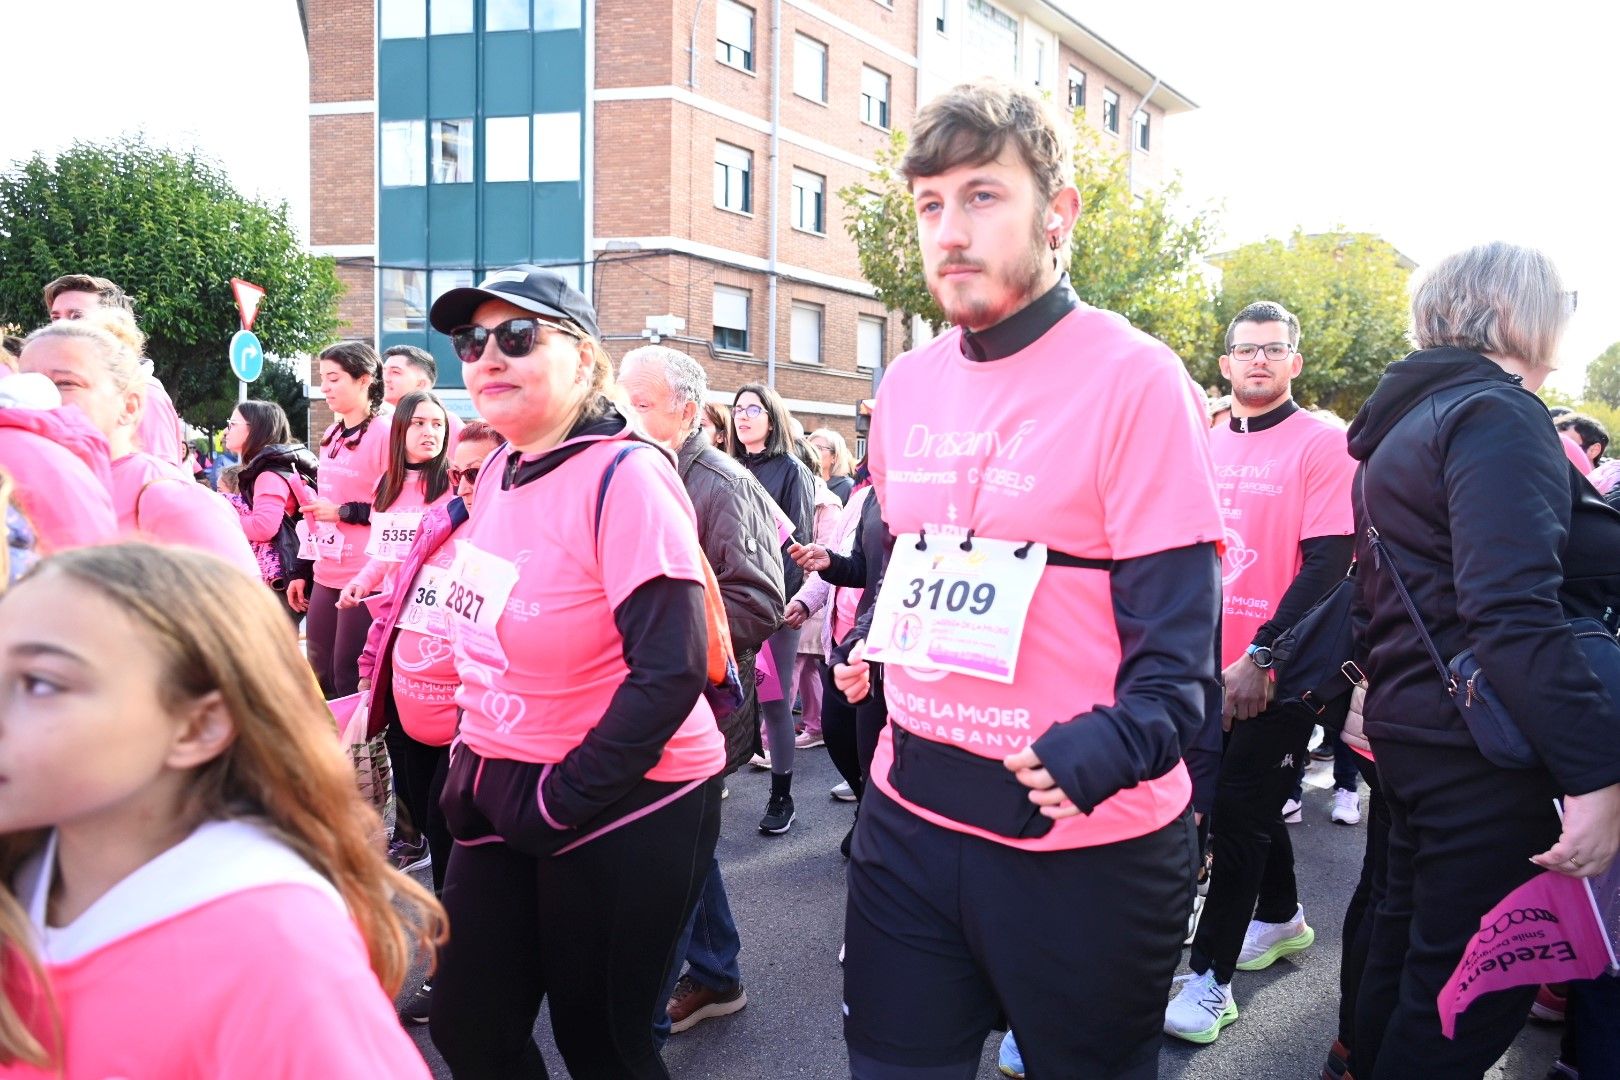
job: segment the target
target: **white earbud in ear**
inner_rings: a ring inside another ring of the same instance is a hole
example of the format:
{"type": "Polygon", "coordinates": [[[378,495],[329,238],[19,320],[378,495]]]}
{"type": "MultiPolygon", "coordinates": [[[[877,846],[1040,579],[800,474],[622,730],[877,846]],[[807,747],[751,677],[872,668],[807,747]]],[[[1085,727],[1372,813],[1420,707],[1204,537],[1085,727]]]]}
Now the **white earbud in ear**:
{"type": "Polygon", "coordinates": [[[1061,229],[1062,221],[1060,216],[1054,214],[1048,221],[1046,227],[1051,230],[1061,229]]]}

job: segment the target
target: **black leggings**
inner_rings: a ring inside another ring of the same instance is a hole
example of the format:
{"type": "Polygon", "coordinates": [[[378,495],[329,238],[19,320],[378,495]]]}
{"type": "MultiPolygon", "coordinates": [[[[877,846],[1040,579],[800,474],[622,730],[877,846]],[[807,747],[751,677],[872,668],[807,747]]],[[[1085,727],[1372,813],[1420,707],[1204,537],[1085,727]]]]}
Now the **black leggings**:
{"type": "Polygon", "coordinates": [[[432,878],[435,895],[442,893],[453,841],[438,804],[447,777],[449,746],[429,746],[410,737],[396,718],[387,732],[386,741],[393,767],[396,797],[404,806],[411,822],[426,838],[432,861],[432,878]]]}
{"type": "Polygon", "coordinates": [[[1375,764],[1357,753],[1355,764],[1370,788],[1368,815],[1366,819],[1367,840],[1360,878],[1345,912],[1342,936],[1338,1040],[1351,1051],[1350,1068],[1355,1075],[1361,1066],[1354,1053],[1355,1008],[1372,938],[1373,917],[1387,890],[1388,848],[1390,818],[1375,764]]]}
{"type": "Polygon", "coordinates": [[[358,661],[373,619],[369,608],[362,603],[341,611],[335,606],[342,589],[316,584],[311,590],[306,629],[307,658],[328,701],[351,695],[357,691],[359,678],[358,661]]]}
{"type": "Polygon", "coordinates": [[[532,1035],[540,1004],[548,999],[554,1036],[569,1073],[578,1080],[668,1080],[654,1040],[652,1018],[677,944],[713,856],[718,833],[721,782],[717,777],[660,809],[559,856],[531,857],[500,841],[454,845],[443,896],[453,931],[434,980],[430,1034],[457,1080],[535,1080],[548,1075],[532,1035]]]}
{"type": "Polygon", "coordinates": [[[823,673],[822,732],[830,757],[841,776],[859,797],[863,792],[879,738],[888,718],[882,679],[882,665],[872,664],[871,692],[859,705],[851,706],[834,684],[831,665],[825,667],[823,673]]]}

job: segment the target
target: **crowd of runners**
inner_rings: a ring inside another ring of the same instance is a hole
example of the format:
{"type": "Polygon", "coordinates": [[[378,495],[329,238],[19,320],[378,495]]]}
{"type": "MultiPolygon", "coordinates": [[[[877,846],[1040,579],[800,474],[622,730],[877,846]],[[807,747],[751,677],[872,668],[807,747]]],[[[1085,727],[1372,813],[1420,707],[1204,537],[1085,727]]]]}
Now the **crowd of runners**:
{"type": "Polygon", "coordinates": [[[1260,297],[1229,325],[1220,364],[1230,394],[1210,401],[1168,347],[1077,297],[1063,269],[1080,206],[1066,124],[1032,94],[987,81],[956,88],[920,110],[904,159],[928,283],[953,329],[888,364],[860,461],[836,429],[805,430],[771,386],[715,387],[687,354],[654,344],[609,356],[591,302],[553,269],[513,266],[437,298],[428,321],[451,342],[477,419],[462,420],[435,391],[437,364],[421,349],[337,341],[315,359],[332,425],[302,445],[279,405],[242,401],[222,441],[239,462],[212,491],[183,463],[185,428],[144,354],[138,307],[115,282],[85,273],[45,283],[40,327],[8,343],[0,380],[0,980],[0,1076],[419,1077],[429,1072],[403,1024],[423,1024],[457,1080],[545,1077],[534,1027],[543,1004],[571,1076],[664,1077],[664,1040],[748,1004],[717,842],[728,774],[751,765],[771,773],[759,843],[793,827],[795,756],[825,747],[858,811],[848,835],[842,988],[825,993],[860,1080],[967,1080],[998,1029],[1002,1072],[1035,1078],[1153,1077],[1165,1036],[1208,1044],[1241,1015],[1245,974],[1312,947],[1320,920],[1343,922],[1339,1020],[1304,1073],[1332,1078],[1482,1076],[1531,1013],[1568,1019],[1558,1076],[1620,1077],[1620,979],[1504,989],[1477,998],[1444,1035],[1438,999],[1485,912],[1539,872],[1596,879],[1620,848],[1620,699],[1588,662],[1569,620],[1620,611],[1620,497],[1601,424],[1550,414],[1537,397],[1573,303],[1540,253],[1495,242],[1443,259],[1413,289],[1412,342],[1351,423],[1293,401],[1312,328],[1260,297]],[[1332,911],[1303,910],[1289,833],[1311,755],[1334,761],[1333,821],[1366,833],[1361,881],[1332,911]],[[1355,648],[1336,711],[1278,693],[1283,642],[1350,574],[1355,648]],[[1532,753],[1524,767],[1504,768],[1476,739],[1432,660],[1471,648],[1532,753]]]}

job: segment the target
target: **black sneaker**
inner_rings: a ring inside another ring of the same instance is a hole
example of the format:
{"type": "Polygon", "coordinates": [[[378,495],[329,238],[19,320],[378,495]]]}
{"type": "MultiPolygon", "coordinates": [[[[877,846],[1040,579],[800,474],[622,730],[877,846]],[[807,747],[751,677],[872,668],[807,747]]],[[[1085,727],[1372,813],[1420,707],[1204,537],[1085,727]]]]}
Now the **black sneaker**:
{"type": "Polygon", "coordinates": [[[401,1015],[405,1022],[413,1024],[427,1024],[430,1017],[432,987],[431,982],[424,982],[403,1009],[401,1015]]]}
{"type": "Polygon", "coordinates": [[[389,854],[401,872],[411,873],[431,865],[431,859],[425,837],[421,837],[415,844],[397,840],[390,846],[389,854]]]}
{"type": "Polygon", "coordinates": [[[844,859],[849,859],[851,855],[851,847],[855,827],[853,824],[841,842],[840,849],[841,854],[844,859]]]}
{"type": "Polygon", "coordinates": [[[759,828],[762,833],[779,835],[787,832],[795,819],[795,810],[791,795],[772,796],[769,800],[767,810],[761,820],[759,828]]]}

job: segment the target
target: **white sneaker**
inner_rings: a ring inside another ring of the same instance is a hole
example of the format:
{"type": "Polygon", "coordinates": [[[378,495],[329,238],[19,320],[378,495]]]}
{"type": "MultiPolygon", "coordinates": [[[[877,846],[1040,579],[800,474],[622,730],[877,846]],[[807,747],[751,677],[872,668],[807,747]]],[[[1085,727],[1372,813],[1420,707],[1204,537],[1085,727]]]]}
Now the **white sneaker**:
{"type": "Polygon", "coordinates": [[[1255,971],[1265,969],[1284,956],[1300,952],[1314,944],[1315,932],[1305,921],[1302,906],[1298,906],[1293,919],[1286,923],[1268,923],[1253,919],[1249,924],[1236,966],[1238,971],[1255,971]]]}
{"type": "Polygon", "coordinates": [[[842,781],[829,790],[832,798],[839,801],[851,802],[856,801],[856,796],[850,784],[846,781],[842,781]]]}
{"type": "Polygon", "coordinates": [[[1290,797],[1285,803],[1282,810],[1283,822],[1290,824],[1294,824],[1302,822],[1302,801],[1290,797]]]}
{"type": "Polygon", "coordinates": [[[1211,969],[1203,974],[1190,974],[1177,977],[1172,986],[1179,984],[1179,992],[1167,1005],[1163,1029],[1166,1034],[1194,1043],[1205,1044],[1213,1042],[1224,1028],[1238,1018],[1238,1011],[1229,984],[1218,984],[1211,969]]]}
{"type": "Polygon", "coordinates": [[[1347,825],[1355,825],[1361,821],[1361,815],[1358,792],[1344,789],[1335,789],[1334,796],[1334,804],[1331,814],[1331,819],[1336,823],[1347,825]]]}
{"type": "Polygon", "coordinates": [[[763,770],[769,770],[771,767],[771,760],[768,752],[762,754],[757,753],[752,756],[749,761],[750,766],[756,769],[763,770]]]}
{"type": "Polygon", "coordinates": [[[1193,944],[1202,911],[1206,901],[1206,895],[1197,892],[1194,897],[1194,902],[1186,936],[1183,943],[1185,947],[1193,944]]]}

